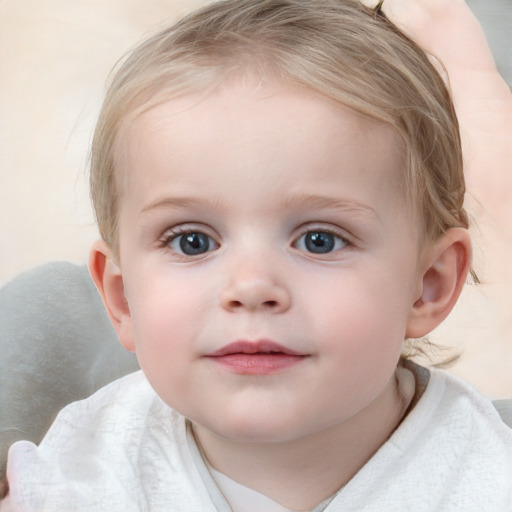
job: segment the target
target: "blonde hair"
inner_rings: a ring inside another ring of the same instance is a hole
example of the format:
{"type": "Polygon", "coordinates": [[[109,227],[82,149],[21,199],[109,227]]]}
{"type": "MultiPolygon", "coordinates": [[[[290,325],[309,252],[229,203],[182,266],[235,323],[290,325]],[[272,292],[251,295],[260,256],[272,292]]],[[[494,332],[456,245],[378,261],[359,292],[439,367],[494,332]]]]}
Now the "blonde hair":
{"type": "Polygon", "coordinates": [[[459,129],[453,105],[445,83],[423,51],[399,30],[378,10],[369,9],[356,0],[226,0],[209,4],[140,45],[119,68],[111,83],[96,127],[91,154],[91,193],[101,235],[110,245],[117,246],[117,222],[119,191],[115,157],[116,139],[124,121],[160,102],[189,93],[214,88],[230,75],[250,71],[270,75],[291,84],[307,87],[370,117],[393,126],[402,137],[406,158],[403,192],[410,204],[417,208],[423,225],[419,227],[428,238],[435,239],[449,228],[456,226],[468,227],[468,219],[463,206],[465,189],[459,129]]]}

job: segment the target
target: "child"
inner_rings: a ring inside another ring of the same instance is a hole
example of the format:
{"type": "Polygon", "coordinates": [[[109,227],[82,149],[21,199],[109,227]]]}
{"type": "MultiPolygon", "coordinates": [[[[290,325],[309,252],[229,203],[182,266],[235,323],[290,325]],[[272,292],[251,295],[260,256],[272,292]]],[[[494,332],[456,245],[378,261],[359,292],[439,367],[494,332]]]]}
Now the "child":
{"type": "Polygon", "coordinates": [[[463,202],[465,192],[457,119],[446,87],[426,55],[379,12],[352,0],[229,0],[211,4],[140,46],[115,75],[102,110],[92,147],[91,189],[102,238],[91,250],[90,270],[123,346],[137,354],[142,371],[116,381],[88,399],[65,408],[39,447],[24,441],[11,448],[8,474],[11,490],[1,510],[216,511],[350,510],[512,511],[512,433],[500,420],[490,403],[463,383],[437,370],[427,370],[403,358],[404,340],[421,339],[444,320],[456,302],[471,265],[471,248],[463,202]]]}

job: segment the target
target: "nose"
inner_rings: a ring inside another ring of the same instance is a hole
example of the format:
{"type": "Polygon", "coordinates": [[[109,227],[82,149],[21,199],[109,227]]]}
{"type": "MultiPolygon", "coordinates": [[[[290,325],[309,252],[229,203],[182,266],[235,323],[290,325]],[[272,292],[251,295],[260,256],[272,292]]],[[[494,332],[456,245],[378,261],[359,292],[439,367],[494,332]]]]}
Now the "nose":
{"type": "Polygon", "coordinates": [[[270,269],[264,269],[257,265],[253,265],[249,262],[245,261],[244,268],[232,269],[230,273],[230,278],[224,289],[222,290],[220,298],[222,307],[231,312],[247,311],[254,312],[259,311],[273,313],[281,313],[289,309],[291,302],[291,297],[287,286],[283,284],[283,277],[277,278],[277,272],[270,269]]]}

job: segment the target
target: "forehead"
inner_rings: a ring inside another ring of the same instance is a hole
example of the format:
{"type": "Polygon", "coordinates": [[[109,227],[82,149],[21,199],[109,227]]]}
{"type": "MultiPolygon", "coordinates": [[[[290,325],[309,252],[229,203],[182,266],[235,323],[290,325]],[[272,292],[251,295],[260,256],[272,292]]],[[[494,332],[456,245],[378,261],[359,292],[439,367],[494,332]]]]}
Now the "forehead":
{"type": "Polygon", "coordinates": [[[125,123],[119,133],[116,157],[116,162],[121,198],[148,202],[150,193],[155,193],[154,182],[164,184],[169,193],[187,194],[202,189],[203,193],[219,193],[219,182],[225,186],[244,183],[246,194],[254,187],[267,186],[269,195],[288,195],[308,182],[318,194],[330,194],[334,180],[341,187],[344,179],[345,192],[362,200],[369,191],[376,192],[376,183],[381,183],[379,193],[371,201],[382,202],[389,196],[395,202],[402,197],[401,185],[404,162],[404,152],[400,137],[393,128],[362,115],[324,96],[307,89],[271,82],[233,80],[212,92],[193,94],[163,102],[125,123]]]}

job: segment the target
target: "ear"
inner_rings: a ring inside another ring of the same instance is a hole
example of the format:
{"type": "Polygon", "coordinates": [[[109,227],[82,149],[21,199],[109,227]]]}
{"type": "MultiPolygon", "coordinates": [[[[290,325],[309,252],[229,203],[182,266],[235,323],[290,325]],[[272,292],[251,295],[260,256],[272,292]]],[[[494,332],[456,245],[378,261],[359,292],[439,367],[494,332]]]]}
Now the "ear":
{"type": "Polygon", "coordinates": [[[89,257],[89,271],[94,282],[101,296],[111,322],[123,346],[131,352],[135,352],[135,347],[130,310],[125,294],[122,274],[121,270],[116,264],[113,258],[112,248],[105,241],[101,240],[96,242],[91,249],[89,257]]]}
{"type": "Polygon", "coordinates": [[[425,336],[440,324],[450,313],[458,299],[466,280],[470,267],[472,254],[470,237],[468,231],[463,228],[451,228],[438,239],[432,249],[428,254],[425,269],[422,273],[420,287],[421,294],[414,303],[407,323],[406,338],[420,338],[425,336]]]}

